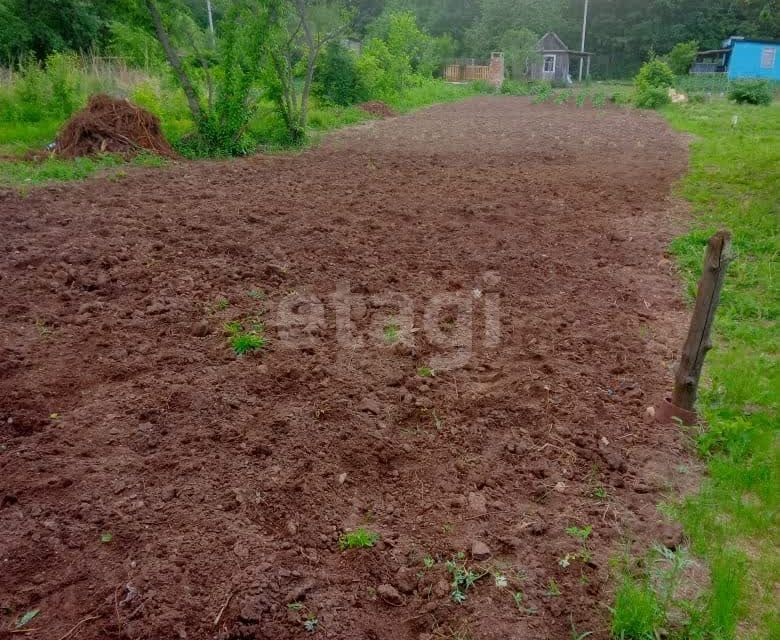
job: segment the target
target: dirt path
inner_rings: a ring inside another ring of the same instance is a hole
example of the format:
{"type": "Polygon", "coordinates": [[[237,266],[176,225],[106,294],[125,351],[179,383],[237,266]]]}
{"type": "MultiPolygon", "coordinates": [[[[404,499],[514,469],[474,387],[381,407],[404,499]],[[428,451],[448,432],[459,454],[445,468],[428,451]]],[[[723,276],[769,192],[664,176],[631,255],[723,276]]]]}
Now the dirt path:
{"type": "Polygon", "coordinates": [[[686,143],[653,114],[531,105],[523,99],[482,98],[339,132],[318,149],[296,156],[186,165],[16,195],[0,193],[0,289],[3,295],[0,364],[0,604],[4,629],[29,608],[41,609],[30,638],[59,638],[85,617],[77,638],[302,638],[307,615],[318,617],[317,637],[340,639],[567,639],[573,625],[604,639],[610,586],[608,562],[625,539],[668,536],[654,505],[680,481],[686,457],[675,429],[647,425],[645,410],[671,383],[669,367],[681,339],[679,287],[663,254],[673,228],[669,188],[686,166],[686,143]],[[263,353],[236,359],[222,330],[226,321],[263,318],[271,344],[263,353]],[[502,590],[490,574],[479,580],[460,606],[452,601],[445,562],[463,550],[466,565],[504,574],[509,585],[502,590]],[[382,535],[374,549],[339,552],[338,534],[361,525],[382,535]],[[587,557],[566,528],[592,526],[587,557]],[[490,547],[488,560],[470,558],[475,540],[490,547]],[[399,343],[386,344],[384,326],[398,325],[399,343]],[[435,378],[419,377],[422,365],[438,370],[435,378]]]}

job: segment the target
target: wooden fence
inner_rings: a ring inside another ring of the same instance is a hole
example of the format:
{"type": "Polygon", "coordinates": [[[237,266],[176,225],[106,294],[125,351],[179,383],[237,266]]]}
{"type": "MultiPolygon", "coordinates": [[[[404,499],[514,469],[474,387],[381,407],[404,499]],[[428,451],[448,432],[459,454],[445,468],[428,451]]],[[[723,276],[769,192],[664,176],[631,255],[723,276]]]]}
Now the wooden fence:
{"type": "Polygon", "coordinates": [[[465,82],[482,80],[486,81],[490,81],[490,67],[486,65],[472,65],[450,64],[445,69],[444,79],[449,82],[465,82]]]}

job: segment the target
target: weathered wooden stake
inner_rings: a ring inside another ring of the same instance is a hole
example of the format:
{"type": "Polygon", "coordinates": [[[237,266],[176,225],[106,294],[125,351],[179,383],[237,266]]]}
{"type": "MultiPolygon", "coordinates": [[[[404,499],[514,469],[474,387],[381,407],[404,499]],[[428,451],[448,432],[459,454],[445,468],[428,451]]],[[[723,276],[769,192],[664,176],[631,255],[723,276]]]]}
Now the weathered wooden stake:
{"type": "Polygon", "coordinates": [[[727,231],[720,231],[709,240],[705,257],[703,273],[698,285],[698,292],[694,311],[687,339],[684,346],[680,363],[676,372],[672,404],[681,409],[692,412],[697,398],[700,377],[706,354],[712,347],[710,335],[728,265],[732,258],[730,250],[731,246],[731,234],[727,231]]]}

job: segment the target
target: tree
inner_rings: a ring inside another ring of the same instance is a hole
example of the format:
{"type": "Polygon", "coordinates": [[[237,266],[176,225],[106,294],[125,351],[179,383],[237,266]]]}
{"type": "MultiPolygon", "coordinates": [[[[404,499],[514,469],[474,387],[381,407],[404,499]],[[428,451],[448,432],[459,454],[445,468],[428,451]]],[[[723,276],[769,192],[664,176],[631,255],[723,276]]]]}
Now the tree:
{"type": "Polygon", "coordinates": [[[357,72],[356,57],[353,52],[336,41],[332,41],[327,46],[317,65],[313,90],[316,96],[329,103],[342,106],[348,106],[366,99],[366,92],[362,80],[357,72]]]}
{"type": "Polygon", "coordinates": [[[275,95],[279,110],[292,141],[299,144],[304,138],[308,119],[308,109],[317,61],[324,47],[345,32],[350,22],[351,15],[339,0],[291,0],[273,4],[271,18],[274,25],[274,37],[265,42],[265,49],[272,64],[275,95]],[[296,80],[302,76],[303,83],[300,92],[296,84],[296,80]]]}
{"type": "Polygon", "coordinates": [[[548,0],[544,2],[537,0],[480,0],[480,14],[478,19],[465,34],[466,48],[473,55],[483,57],[500,48],[502,38],[507,31],[523,29],[538,33],[544,33],[550,30],[555,30],[564,24],[563,14],[564,0],[548,0]]]}
{"type": "Polygon", "coordinates": [[[511,77],[516,80],[525,76],[530,65],[541,57],[537,49],[539,37],[528,29],[521,29],[511,29],[504,33],[499,40],[499,47],[505,54],[505,59],[508,65],[511,77]]]}
{"type": "Polygon", "coordinates": [[[78,50],[85,51],[104,42],[106,21],[97,4],[80,0],[0,0],[0,54],[8,62],[32,53],[38,60],[43,60],[53,51],[78,50]]]}
{"type": "Polygon", "coordinates": [[[675,45],[666,57],[667,62],[671,68],[675,75],[687,75],[696,57],[698,50],[698,42],[694,41],[679,43],[675,45]]]}
{"type": "Polygon", "coordinates": [[[205,51],[209,39],[193,19],[186,6],[173,0],[166,7],[169,13],[163,14],[157,0],[144,0],[144,4],[165,56],[185,94],[190,112],[197,129],[197,137],[194,142],[195,150],[199,153],[236,155],[245,152],[247,148],[242,139],[259,103],[252,93],[253,86],[263,73],[263,53],[271,38],[278,9],[284,0],[234,0],[220,24],[221,35],[214,51],[205,51]],[[203,100],[201,84],[206,85],[207,95],[203,100]],[[178,35],[178,42],[174,42],[173,35],[178,35]],[[196,79],[202,77],[200,84],[196,79]]]}

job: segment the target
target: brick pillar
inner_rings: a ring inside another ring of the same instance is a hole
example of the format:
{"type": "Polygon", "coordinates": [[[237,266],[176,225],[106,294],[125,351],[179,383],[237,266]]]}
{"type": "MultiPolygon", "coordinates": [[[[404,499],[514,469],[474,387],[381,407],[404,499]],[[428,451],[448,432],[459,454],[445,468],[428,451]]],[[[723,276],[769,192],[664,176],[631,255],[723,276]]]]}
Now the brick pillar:
{"type": "Polygon", "coordinates": [[[505,71],[504,54],[501,52],[492,52],[489,68],[489,82],[497,88],[501,87],[504,81],[505,71]]]}

